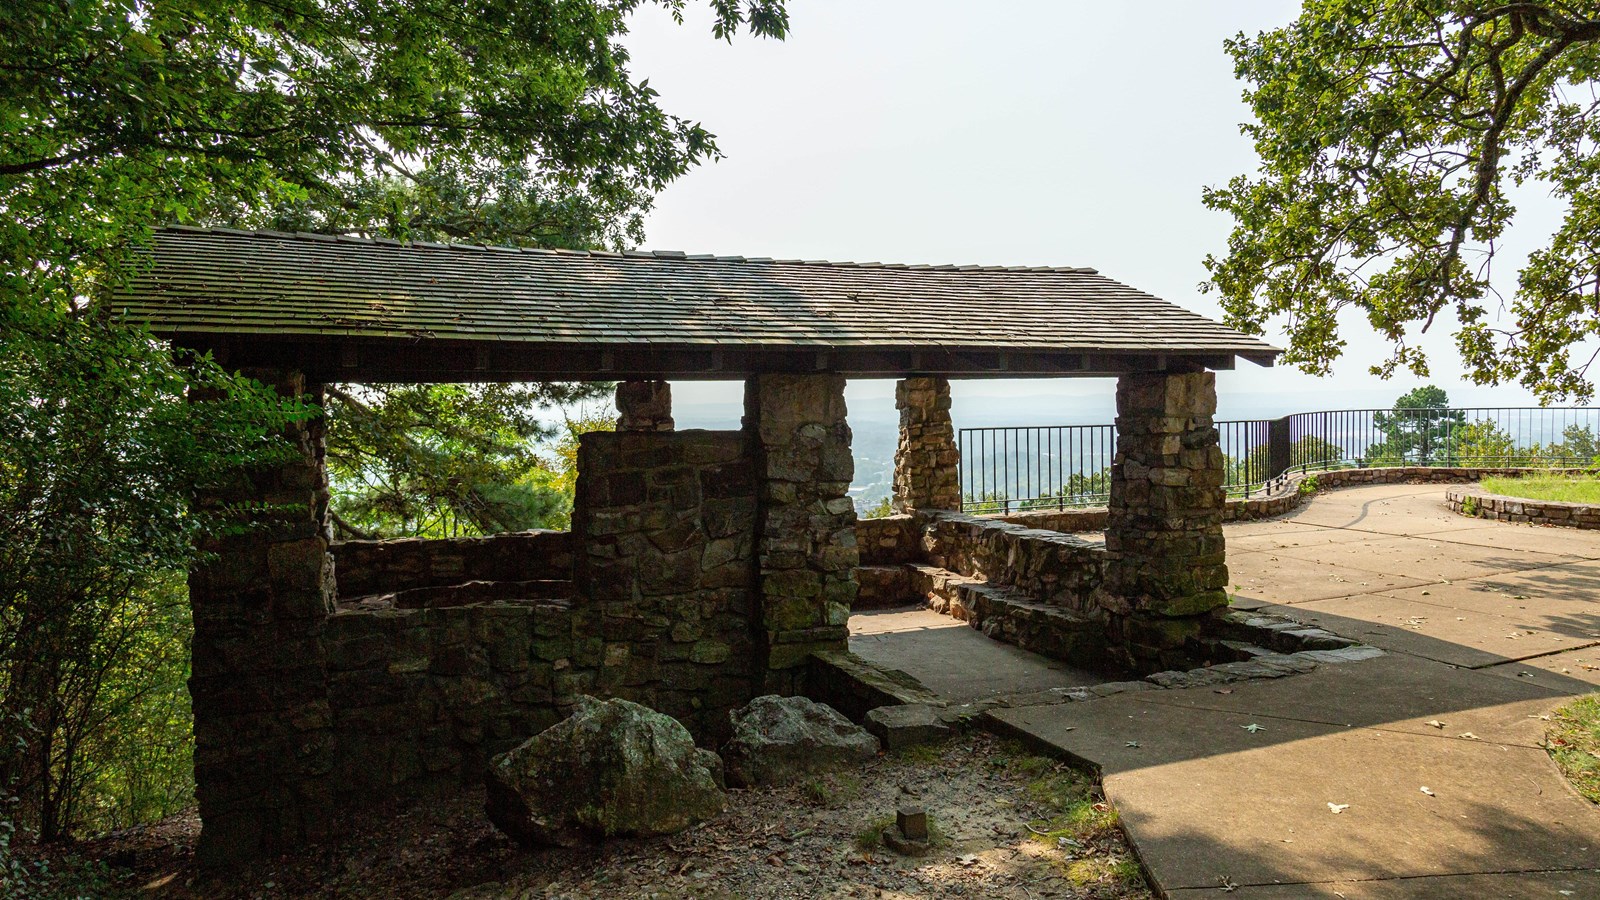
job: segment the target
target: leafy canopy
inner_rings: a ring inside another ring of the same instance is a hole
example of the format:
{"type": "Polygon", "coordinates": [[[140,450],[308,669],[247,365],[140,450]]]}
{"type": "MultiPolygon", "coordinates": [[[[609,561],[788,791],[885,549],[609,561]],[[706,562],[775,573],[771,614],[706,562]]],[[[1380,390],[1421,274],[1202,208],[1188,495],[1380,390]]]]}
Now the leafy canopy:
{"type": "MultiPolygon", "coordinates": [[[[113,320],[104,304],[133,247],[162,223],[260,225],[368,235],[566,246],[620,245],[639,238],[642,216],[661,187],[718,151],[707,130],[663,111],[653,88],[629,74],[622,37],[630,13],[648,1],[680,13],[686,0],[309,0],[13,0],[0,6],[0,508],[0,836],[7,845],[15,827],[46,839],[158,814],[184,791],[181,752],[155,767],[136,752],[169,740],[186,749],[185,711],[174,704],[186,674],[187,609],[170,574],[190,565],[196,534],[212,526],[185,502],[196,488],[283,450],[274,435],[309,412],[200,360],[178,366],[161,344],[113,320]],[[188,384],[204,402],[185,402],[188,384]]],[[[430,510],[458,517],[484,490],[476,475],[520,465],[518,422],[505,395],[474,387],[461,394],[418,392],[393,413],[443,414],[421,446],[436,457],[447,439],[470,448],[475,464],[430,510]],[[470,439],[443,431],[464,409],[493,425],[470,439]]],[[[783,0],[710,0],[719,40],[740,31],[781,38],[788,28],[783,0]]],[[[355,466],[365,474],[414,449],[390,434],[384,449],[355,466]]],[[[418,434],[414,417],[397,434],[418,434]]]]}
{"type": "Polygon", "coordinates": [[[1408,339],[1408,329],[1429,326],[1447,308],[1463,323],[1455,343],[1477,383],[1519,382],[1547,398],[1593,396],[1588,342],[1600,335],[1600,109],[1593,87],[1600,68],[1600,3],[1580,2],[1497,3],[1486,0],[1307,0],[1297,21],[1283,28],[1227,41],[1256,121],[1243,129],[1254,141],[1261,169],[1204,192],[1205,203],[1235,218],[1225,257],[1208,257],[1209,287],[1219,294],[1230,324],[1260,334],[1269,320],[1285,321],[1290,341],[1284,360],[1323,375],[1344,350],[1336,315],[1358,309],[1394,349],[1373,372],[1386,375],[1403,368],[1425,376],[1428,360],[1408,339]],[[1516,214],[1508,189],[1537,181],[1567,204],[1562,226],[1522,269],[1503,324],[1490,316],[1500,299],[1489,282],[1498,242],[1516,214]]]}

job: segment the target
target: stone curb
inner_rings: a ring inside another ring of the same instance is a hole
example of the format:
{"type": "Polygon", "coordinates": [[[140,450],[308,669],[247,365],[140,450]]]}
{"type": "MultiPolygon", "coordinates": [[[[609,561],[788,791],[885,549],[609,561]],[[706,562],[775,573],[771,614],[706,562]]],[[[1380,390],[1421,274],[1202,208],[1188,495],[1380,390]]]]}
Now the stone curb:
{"type": "MultiPolygon", "coordinates": [[[[1287,475],[1277,488],[1261,496],[1228,499],[1223,512],[1224,523],[1252,521],[1276,517],[1294,510],[1318,493],[1339,488],[1380,484],[1413,483],[1469,483],[1490,476],[1517,476],[1531,474],[1594,474],[1597,470],[1589,469],[1432,467],[1409,466],[1401,467],[1352,468],[1287,475]],[[1315,478],[1316,491],[1300,494],[1301,484],[1315,478]]],[[[986,514],[978,517],[1039,529],[1072,533],[1101,531],[1105,528],[1107,511],[1103,506],[1057,510],[1041,510],[1004,514],[986,514]]]]}
{"type": "Polygon", "coordinates": [[[1591,530],[1600,529],[1600,505],[1521,498],[1491,493],[1479,487],[1468,487],[1446,491],[1445,503],[1453,512],[1468,517],[1509,522],[1557,526],[1591,530]]]}

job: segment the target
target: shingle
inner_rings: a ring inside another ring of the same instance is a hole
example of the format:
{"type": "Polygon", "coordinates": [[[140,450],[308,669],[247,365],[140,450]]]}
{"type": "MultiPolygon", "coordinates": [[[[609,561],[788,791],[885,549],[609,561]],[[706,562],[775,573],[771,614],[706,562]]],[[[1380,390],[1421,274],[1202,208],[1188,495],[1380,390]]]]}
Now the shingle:
{"type": "Polygon", "coordinates": [[[1258,340],[1084,268],[921,265],[784,261],[667,252],[586,253],[581,251],[489,253],[481,246],[339,240],[320,236],[161,228],[147,251],[151,264],[135,272],[116,301],[130,318],[148,323],[157,334],[412,336],[530,342],[702,345],[733,344],[901,348],[928,345],[959,351],[999,349],[1121,353],[1232,354],[1268,359],[1278,351],[1258,340]]]}

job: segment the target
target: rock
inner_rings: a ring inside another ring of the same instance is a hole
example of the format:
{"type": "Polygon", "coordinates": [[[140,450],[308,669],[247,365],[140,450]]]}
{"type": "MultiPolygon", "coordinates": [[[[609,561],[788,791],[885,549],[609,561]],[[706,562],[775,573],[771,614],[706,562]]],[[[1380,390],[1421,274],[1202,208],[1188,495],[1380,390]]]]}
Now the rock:
{"type": "Polygon", "coordinates": [[[601,701],[583,695],[574,714],[493,760],[486,776],[488,816],[497,827],[522,845],[571,845],[618,835],[649,836],[673,833],[721,812],[725,798],[704,750],[697,749],[687,730],[675,719],[626,700],[601,701]]]}
{"type": "Polygon", "coordinates": [[[786,784],[813,773],[873,758],[880,747],[877,739],[830,707],[802,697],[782,697],[772,695],[757,697],[744,707],[730,712],[733,736],[723,750],[729,782],[739,786],[786,784]]]}
{"type": "Polygon", "coordinates": [[[953,734],[953,730],[947,722],[942,720],[938,710],[926,704],[906,704],[874,708],[866,714],[865,723],[867,730],[878,737],[886,749],[895,750],[910,746],[940,742],[953,734]]]}

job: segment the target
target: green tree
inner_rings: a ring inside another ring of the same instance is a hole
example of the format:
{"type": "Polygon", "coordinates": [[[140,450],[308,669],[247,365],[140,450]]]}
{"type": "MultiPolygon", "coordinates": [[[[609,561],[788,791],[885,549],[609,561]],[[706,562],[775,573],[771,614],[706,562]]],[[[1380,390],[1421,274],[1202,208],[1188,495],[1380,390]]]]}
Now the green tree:
{"type": "MultiPolygon", "coordinates": [[[[274,453],[272,437],[288,418],[309,414],[198,359],[178,365],[165,348],[109,319],[104,302],[152,226],[170,222],[306,228],[357,234],[575,246],[623,245],[640,237],[642,216],[661,187],[718,152],[707,130],[663,111],[654,88],[631,75],[621,37],[641,0],[493,0],[468,7],[445,0],[251,3],[238,0],[16,0],[0,8],[0,424],[0,723],[0,798],[20,796],[11,819],[0,812],[7,847],[15,820],[44,839],[157,813],[170,785],[139,786],[163,771],[141,762],[133,746],[156,747],[184,711],[160,700],[185,678],[187,605],[170,603],[172,574],[189,567],[197,532],[214,526],[185,505],[192,488],[274,453]],[[130,790],[143,795],[110,816],[90,810],[130,790]],[[206,401],[185,402],[191,383],[206,401]]],[[[512,524],[504,516],[537,507],[538,485],[529,483],[519,499],[491,495],[523,481],[515,413],[486,410],[487,389],[429,391],[408,394],[404,409],[433,408],[458,425],[462,408],[484,411],[489,435],[424,433],[417,458],[439,461],[449,440],[469,447],[482,466],[431,498],[422,519],[442,511],[474,528],[512,524]]],[[[712,0],[715,36],[725,40],[740,30],[781,38],[788,24],[781,0],[712,0]]],[[[351,472],[382,472],[418,428],[407,426],[351,463],[351,472]]],[[[351,415],[344,431],[361,434],[360,416],[351,415]]],[[[677,13],[685,0],[656,0],[677,13]]]]}
{"type": "Polygon", "coordinates": [[[139,766],[131,744],[145,727],[184,713],[173,697],[186,676],[188,616],[171,574],[188,566],[196,537],[217,524],[185,504],[195,487],[232,475],[241,466],[270,461],[288,449],[273,437],[290,421],[312,414],[294,403],[283,403],[258,386],[207,366],[196,372],[173,366],[166,353],[136,334],[94,315],[73,322],[67,334],[38,334],[18,327],[0,333],[0,420],[5,423],[0,473],[0,720],[16,724],[0,747],[0,795],[19,798],[21,827],[47,840],[66,835],[79,825],[125,823],[138,811],[171,811],[159,795],[181,799],[186,779],[151,792],[138,782],[161,769],[139,766]],[[183,392],[192,379],[211,385],[219,399],[189,401],[183,392]]]}
{"type": "Polygon", "coordinates": [[[1423,386],[1410,391],[1398,398],[1391,411],[1380,411],[1374,415],[1374,426],[1383,437],[1368,448],[1364,455],[1368,465],[1398,465],[1408,463],[1427,465],[1445,460],[1449,455],[1452,431],[1464,421],[1464,413],[1450,409],[1446,391],[1434,386],[1423,386]]]}
{"type": "MultiPolygon", "coordinates": [[[[1271,471],[1271,446],[1264,443],[1254,447],[1242,458],[1224,457],[1224,480],[1226,485],[1244,485],[1257,484],[1283,473],[1271,471]]],[[[1313,471],[1327,468],[1344,460],[1344,451],[1337,445],[1317,436],[1307,436],[1290,444],[1290,470],[1313,471]]]]}
{"type": "Polygon", "coordinates": [[[540,444],[566,434],[568,429],[541,422],[540,409],[592,400],[610,391],[609,383],[537,383],[525,385],[337,385],[328,387],[328,464],[333,490],[333,517],[336,528],[346,537],[409,536],[450,537],[545,527],[564,527],[569,517],[572,486],[562,479],[559,467],[540,453],[540,444]]]}
{"type": "Polygon", "coordinates": [[[1269,320],[1283,322],[1289,337],[1285,361],[1324,375],[1344,349],[1337,314],[1353,309],[1392,344],[1392,354],[1373,371],[1427,373],[1427,361],[1407,336],[1452,309],[1462,325],[1456,344],[1473,378],[1481,383],[1517,381],[1548,398],[1593,396],[1589,353],[1572,354],[1600,331],[1593,298],[1600,289],[1600,114],[1591,95],[1600,65],[1600,10],[1593,3],[1426,0],[1415,2],[1308,0],[1293,24],[1226,42],[1256,121],[1243,126],[1259,157],[1258,172],[1204,192],[1205,204],[1235,218],[1225,257],[1207,257],[1208,288],[1218,293],[1230,324],[1260,334],[1269,320]],[[1500,297],[1490,285],[1491,264],[1515,212],[1508,189],[1533,181],[1567,204],[1564,221],[1547,243],[1534,251],[1521,271],[1505,325],[1489,318],[1500,297]]]}

